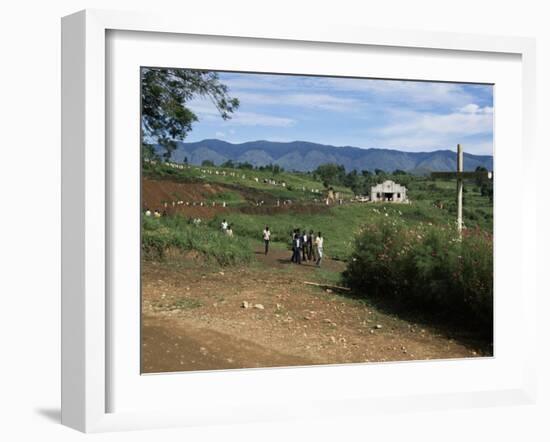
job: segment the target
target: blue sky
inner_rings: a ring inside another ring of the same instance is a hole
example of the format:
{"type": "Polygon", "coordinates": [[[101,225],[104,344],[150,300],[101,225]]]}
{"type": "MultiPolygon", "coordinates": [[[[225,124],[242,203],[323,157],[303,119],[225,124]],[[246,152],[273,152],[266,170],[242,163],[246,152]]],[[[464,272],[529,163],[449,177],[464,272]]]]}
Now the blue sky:
{"type": "Polygon", "coordinates": [[[404,81],[239,73],[220,73],[220,80],[229,86],[230,95],[239,98],[241,104],[231,120],[223,121],[209,99],[198,98],[187,104],[200,118],[186,138],[188,142],[216,138],[236,143],[258,140],[283,141],[308,141],[339,146],[388,148],[414,152],[444,149],[454,149],[457,143],[462,143],[465,151],[474,154],[493,154],[493,86],[453,83],[404,81]]]}

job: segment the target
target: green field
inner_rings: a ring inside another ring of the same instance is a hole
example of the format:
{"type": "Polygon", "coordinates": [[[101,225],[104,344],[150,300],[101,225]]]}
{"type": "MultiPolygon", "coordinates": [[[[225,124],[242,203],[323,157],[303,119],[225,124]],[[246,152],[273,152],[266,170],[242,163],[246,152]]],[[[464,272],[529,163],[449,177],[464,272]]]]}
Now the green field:
{"type": "MultiPolygon", "coordinates": [[[[451,180],[432,180],[427,177],[400,174],[396,176],[389,174],[380,179],[391,179],[407,186],[410,204],[349,202],[354,195],[352,190],[341,186],[334,186],[335,190],[340,192],[347,203],[340,205],[332,205],[328,207],[321,202],[326,192],[321,182],[315,180],[312,174],[284,172],[274,175],[268,171],[233,169],[217,167],[186,166],[182,169],[175,169],[166,165],[144,163],[143,175],[149,178],[186,182],[215,183],[227,186],[227,190],[207,198],[208,202],[226,202],[229,207],[249,207],[245,197],[246,191],[262,191],[261,195],[271,196],[272,200],[293,200],[293,206],[284,212],[266,209],[261,213],[250,213],[238,210],[229,214],[219,214],[210,219],[201,228],[201,236],[218,232],[222,218],[228,218],[237,238],[259,241],[264,225],[270,225],[273,243],[289,244],[291,232],[295,229],[324,233],[326,253],[334,259],[345,260],[353,250],[355,237],[362,228],[388,218],[402,220],[412,227],[420,223],[453,227],[456,222],[456,183],[451,180]],[[270,179],[286,183],[286,187],[272,185],[263,182],[270,179]],[[312,193],[311,189],[320,189],[321,194],[312,193]]],[[[464,224],[469,229],[479,229],[492,234],[493,214],[492,201],[486,196],[482,196],[476,183],[466,182],[464,188],[464,224]]],[[[174,228],[178,229],[186,222],[169,220],[158,221],[164,225],[164,232],[174,228]]]]}

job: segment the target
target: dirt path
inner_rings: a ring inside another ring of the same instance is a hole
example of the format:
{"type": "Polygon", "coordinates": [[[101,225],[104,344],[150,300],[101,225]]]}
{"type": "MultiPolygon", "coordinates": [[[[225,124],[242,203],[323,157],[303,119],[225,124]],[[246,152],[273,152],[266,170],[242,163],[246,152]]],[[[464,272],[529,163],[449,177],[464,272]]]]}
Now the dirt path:
{"type": "Polygon", "coordinates": [[[222,269],[203,264],[201,260],[190,257],[160,263],[148,261],[143,262],[142,372],[156,372],[305,365],[339,363],[473,357],[480,355],[480,351],[436,330],[405,321],[380,311],[363,301],[352,299],[322,288],[305,285],[304,280],[331,283],[344,268],[344,263],[327,259],[319,270],[310,262],[299,265],[290,263],[290,251],[273,248],[266,257],[258,246],[252,265],[245,267],[222,269]],[[248,308],[243,308],[243,302],[247,302],[248,308]]]}

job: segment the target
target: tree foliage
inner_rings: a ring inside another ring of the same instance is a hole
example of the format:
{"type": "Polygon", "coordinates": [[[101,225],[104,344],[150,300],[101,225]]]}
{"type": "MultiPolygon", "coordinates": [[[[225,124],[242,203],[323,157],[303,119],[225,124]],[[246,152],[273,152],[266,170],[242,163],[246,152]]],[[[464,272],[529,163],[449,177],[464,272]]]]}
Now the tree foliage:
{"type": "Polygon", "coordinates": [[[210,99],[224,120],[231,118],[231,114],[239,107],[239,99],[230,97],[228,87],[220,82],[218,73],[209,71],[178,69],[150,68],[142,68],[141,75],[142,127],[144,138],[144,145],[150,144],[148,140],[152,140],[163,147],[162,157],[166,160],[170,159],[172,153],[176,146],[175,140],[183,140],[191,129],[194,122],[198,121],[198,117],[186,105],[192,98],[203,97],[210,99]]]}
{"type": "Polygon", "coordinates": [[[332,185],[336,185],[343,184],[346,175],[345,166],[333,163],[321,164],[314,172],[314,177],[318,177],[323,183],[327,187],[332,185]]]}

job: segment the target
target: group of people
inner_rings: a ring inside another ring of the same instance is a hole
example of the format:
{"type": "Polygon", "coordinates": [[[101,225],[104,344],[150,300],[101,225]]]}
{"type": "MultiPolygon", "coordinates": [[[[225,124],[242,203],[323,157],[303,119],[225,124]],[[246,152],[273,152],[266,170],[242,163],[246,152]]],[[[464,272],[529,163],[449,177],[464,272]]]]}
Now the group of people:
{"type": "Polygon", "coordinates": [[[231,237],[233,236],[232,224],[231,226],[226,220],[224,218],[221,224],[221,230],[227,235],[231,237]]]}
{"type": "Polygon", "coordinates": [[[317,266],[320,267],[323,256],[323,249],[324,239],[320,231],[316,235],[312,229],[308,234],[304,229],[301,233],[299,229],[295,229],[292,235],[292,251],[291,262],[298,264],[308,261],[315,261],[317,266]]]}
{"type": "MultiPolygon", "coordinates": [[[[296,229],[292,232],[291,237],[292,251],[291,262],[297,264],[308,261],[314,261],[319,268],[323,258],[323,249],[324,239],[320,231],[316,235],[312,229],[308,234],[306,230],[300,231],[300,229],[296,229]]],[[[271,233],[269,226],[265,226],[263,233],[264,246],[265,246],[264,252],[266,256],[269,251],[269,246],[271,238],[271,233]]]]}

